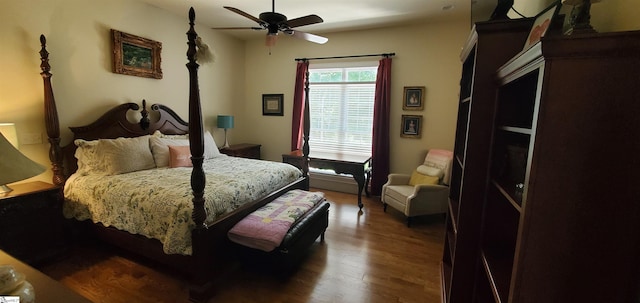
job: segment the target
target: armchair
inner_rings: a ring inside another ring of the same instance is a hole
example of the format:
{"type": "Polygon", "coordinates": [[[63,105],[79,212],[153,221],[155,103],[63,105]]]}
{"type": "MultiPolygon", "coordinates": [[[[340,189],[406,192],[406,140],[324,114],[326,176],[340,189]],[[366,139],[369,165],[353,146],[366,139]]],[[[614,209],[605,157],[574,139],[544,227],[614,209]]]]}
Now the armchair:
{"type": "Polygon", "coordinates": [[[407,218],[407,226],[411,226],[411,218],[415,216],[433,214],[446,213],[448,208],[449,184],[453,154],[451,151],[436,149],[432,149],[428,153],[423,164],[418,167],[411,175],[403,174],[389,174],[387,183],[383,185],[381,196],[385,213],[388,205],[403,213],[407,218]]]}

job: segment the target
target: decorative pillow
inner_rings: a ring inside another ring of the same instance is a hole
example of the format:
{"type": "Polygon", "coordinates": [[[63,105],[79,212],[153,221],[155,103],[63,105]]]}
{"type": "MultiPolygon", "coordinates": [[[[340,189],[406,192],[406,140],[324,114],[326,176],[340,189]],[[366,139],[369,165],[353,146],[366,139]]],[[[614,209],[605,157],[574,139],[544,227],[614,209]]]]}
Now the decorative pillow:
{"type": "Polygon", "coordinates": [[[185,139],[173,139],[163,138],[152,136],[149,140],[150,150],[151,148],[153,158],[157,167],[168,167],[170,160],[169,146],[189,146],[189,141],[185,139]]]}
{"type": "Polygon", "coordinates": [[[170,168],[181,167],[192,167],[192,163],[191,159],[190,148],[189,146],[172,146],[168,146],[170,155],[169,164],[170,168]]]}
{"type": "Polygon", "coordinates": [[[444,172],[440,169],[435,167],[432,167],[424,165],[420,165],[417,169],[418,172],[424,175],[433,176],[440,178],[442,178],[444,176],[444,172]]]}
{"type": "Polygon", "coordinates": [[[422,174],[415,170],[412,174],[409,181],[409,185],[414,186],[420,184],[432,184],[436,185],[440,183],[439,182],[440,178],[436,176],[431,176],[422,174]]]}
{"type": "Polygon", "coordinates": [[[76,157],[78,160],[78,172],[82,174],[96,174],[113,175],[154,168],[155,164],[149,145],[149,135],[140,137],[130,138],[104,139],[89,141],[78,139],[73,142],[78,146],[76,153],[76,157]]]}
{"type": "MultiPolygon", "coordinates": [[[[155,163],[157,167],[165,167],[169,166],[169,159],[170,157],[168,145],[177,146],[189,146],[189,139],[172,139],[156,136],[154,132],[154,135],[150,137],[149,142],[155,163]]],[[[213,158],[221,155],[210,132],[207,131],[204,135],[204,158],[207,159],[213,158]]]]}

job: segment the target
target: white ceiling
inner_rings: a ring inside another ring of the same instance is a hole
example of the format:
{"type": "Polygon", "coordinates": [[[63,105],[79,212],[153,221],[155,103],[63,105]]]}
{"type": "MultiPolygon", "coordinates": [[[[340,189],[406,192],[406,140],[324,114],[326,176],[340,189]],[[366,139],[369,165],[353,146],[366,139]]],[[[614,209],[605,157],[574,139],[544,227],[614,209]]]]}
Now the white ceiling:
{"type": "MultiPolygon", "coordinates": [[[[448,18],[470,18],[470,2],[474,2],[474,9],[483,6],[488,6],[490,11],[495,5],[495,0],[323,0],[275,0],[275,11],[284,15],[291,19],[313,14],[320,16],[324,21],[323,23],[299,27],[300,31],[318,34],[341,31],[366,29],[443,19],[448,18]]],[[[230,6],[236,8],[256,17],[263,12],[272,11],[272,1],[268,0],[139,0],[149,4],[186,17],[189,7],[194,7],[196,14],[196,24],[200,26],[215,27],[245,27],[256,26],[256,22],[223,8],[223,6],[230,6]]],[[[228,33],[243,39],[251,38],[265,33],[261,31],[243,30],[224,30],[228,33]]]]}

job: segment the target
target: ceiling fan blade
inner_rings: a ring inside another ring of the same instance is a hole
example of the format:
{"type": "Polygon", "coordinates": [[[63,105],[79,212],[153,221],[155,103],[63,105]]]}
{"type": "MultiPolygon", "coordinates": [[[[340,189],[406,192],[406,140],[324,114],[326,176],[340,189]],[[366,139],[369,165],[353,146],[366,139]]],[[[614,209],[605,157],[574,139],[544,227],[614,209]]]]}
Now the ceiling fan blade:
{"type": "Polygon", "coordinates": [[[243,11],[236,8],[231,7],[227,6],[223,6],[224,8],[229,10],[233,12],[243,16],[256,22],[262,25],[265,22],[253,16],[243,11]]]}
{"type": "Polygon", "coordinates": [[[320,44],[325,44],[328,40],[328,38],[308,33],[295,30],[288,30],[282,32],[284,33],[291,36],[302,39],[312,42],[320,44]]]}
{"type": "Polygon", "coordinates": [[[301,26],[315,24],[324,22],[322,18],[314,14],[313,15],[309,15],[289,20],[286,22],[289,28],[292,28],[301,26]]]}
{"type": "Polygon", "coordinates": [[[240,30],[240,29],[244,30],[248,29],[255,30],[262,30],[265,28],[259,27],[215,27],[211,29],[222,30],[240,30]]]}

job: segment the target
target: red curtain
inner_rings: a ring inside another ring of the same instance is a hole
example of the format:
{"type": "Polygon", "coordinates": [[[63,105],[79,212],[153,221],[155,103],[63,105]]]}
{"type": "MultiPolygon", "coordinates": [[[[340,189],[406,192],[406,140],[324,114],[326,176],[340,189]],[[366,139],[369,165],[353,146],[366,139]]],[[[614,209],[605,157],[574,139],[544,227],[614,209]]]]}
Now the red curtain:
{"type": "Polygon", "coordinates": [[[303,121],[305,89],[306,74],[308,70],[309,62],[305,60],[297,62],[296,74],[296,78],[294,91],[292,123],[291,150],[297,150],[301,148],[303,131],[303,121]]]}
{"type": "Polygon", "coordinates": [[[380,195],[382,187],[386,182],[390,170],[389,166],[390,158],[389,132],[390,120],[390,104],[391,74],[392,58],[386,57],[380,60],[377,74],[376,85],[376,90],[374,104],[372,144],[372,173],[370,183],[372,195],[380,195]]]}

